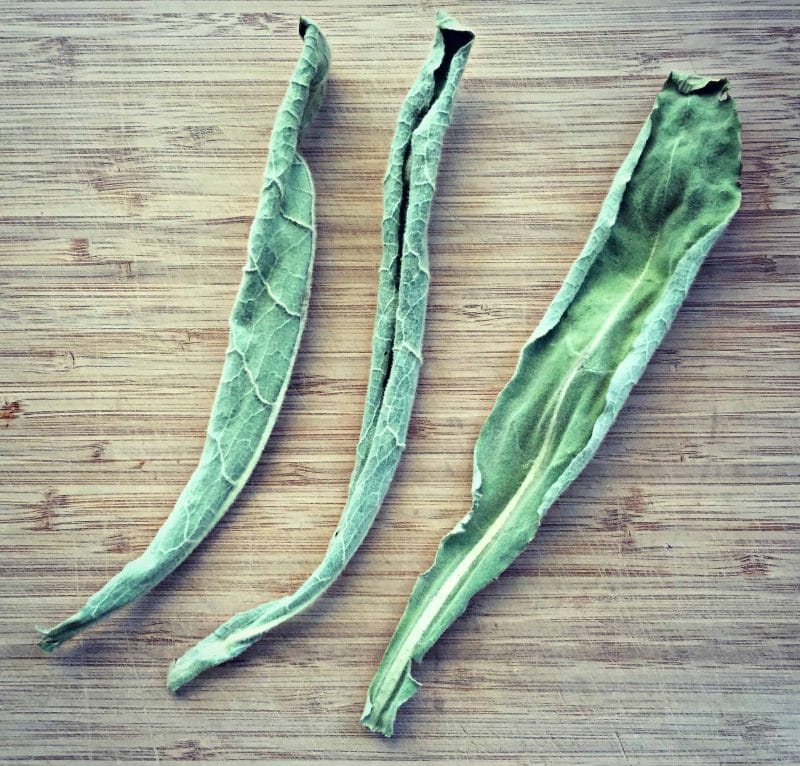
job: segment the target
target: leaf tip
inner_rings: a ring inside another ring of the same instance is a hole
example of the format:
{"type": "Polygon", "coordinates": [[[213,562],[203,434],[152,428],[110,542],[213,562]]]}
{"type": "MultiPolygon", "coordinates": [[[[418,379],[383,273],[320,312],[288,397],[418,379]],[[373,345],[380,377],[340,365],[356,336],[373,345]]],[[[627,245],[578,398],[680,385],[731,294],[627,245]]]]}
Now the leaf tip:
{"type": "Polygon", "coordinates": [[[437,26],[441,27],[450,25],[454,22],[453,18],[443,9],[437,9],[435,13],[435,18],[437,26]]]}
{"type": "Polygon", "coordinates": [[[66,634],[59,629],[60,625],[50,629],[43,628],[37,625],[35,629],[41,638],[37,643],[38,648],[48,654],[52,654],[60,647],[63,642],[69,638],[71,634],[66,634]]]}
{"type": "Polygon", "coordinates": [[[405,665],[398,681],[393,681],[388,690],[384,683],[385,677],[381,675],[382,668],[379,669],[369,689],[361,721],[364,726],[374,732],[383,734],[387,738],[393,736],[394,730],[394,724],[398,709],[414,695],[421,685],[411,674],[411,661],[405,665]]]}
{"type": "Polygon", "coordinates": [[[172,695],[177,696],[179,689],[186,683],[181,679],[177,677],[177,667],[176,669],[177,662],[173,661],[170,665],[166,680],[166,686],[168,690],[172,695]]]}
{"type": "Polygon", "coordinates": [[[317,32],[318,28],[317,26],[313,21],[307,17],[301,15],[299,18],[299,34],[301,38],[304,38],[308,30],[311,29],[317,32]]]}
{"type": "Polygon", "coordinates": [[[672,70],[666,82],[671,85],[679,92],[684,95],[718,92],[722,101],[723,94],[727,94],[729,87],[729,81],[725,78],[711,78],[693,74],[672,70]]]}
{"type": "Polygon", "coordinates": [[[465,40],[464,45],[473,41],[475,36],[473,32],[462,25],[455,19],[442,9],[437,9],[435,16],[436,26],[442,32],[448,32],[457,33],[464,36],[465,40]]]}
{"type": "Polygon", "coordinates": [[[166,683],[166,687],[172,694],[177,696],[178,691],[185,685],[195,678],[197,673],[188,672],[185,666],[181,667],[178,661],[173,661],[170,666],[167,676],[166,683]]]}
{"type": "Polygon", "coordinates": [[[38,627],[36,628],[42,637],[37,643],[39,649],[48,654],[52,654],[56,650],[60,643],[53,640],[47,636],[47,632],[38,627]]]}

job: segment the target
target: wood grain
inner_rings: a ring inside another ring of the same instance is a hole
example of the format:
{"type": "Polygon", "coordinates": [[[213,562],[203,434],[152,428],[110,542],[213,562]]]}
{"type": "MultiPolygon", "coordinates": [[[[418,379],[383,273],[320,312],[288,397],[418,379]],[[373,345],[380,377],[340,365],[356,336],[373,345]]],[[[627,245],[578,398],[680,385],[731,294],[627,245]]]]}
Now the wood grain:
{"type": "Polygon", "coordinates": [[[2,610],[0,614],[0,761],[11,764],[342,763],[587,764],[795,764],[800,762],[798,431],[800,239],[799,15],[794,2],[453,2],[448,9],[478,34],[445,148],[430,234],[433,278],[425,364],[406,455],[375,529],[345,575],[322,602],[230,665],[210,673],[176,700],[163,689],[167,663],[229,614],[296,587],[322,555],[345,497],[365,391],[377,277],[382,172],[398,106],[430,47],[433,3],[5,2],[0,10],[0,468],[2,610]],[[425,689],[403,710],[393,742],[369,735],[357,723],[366,688],[417,574],[429,564],[439,539],[468,509],[473,442],[494,398],[514,367],[518,350],[576,257],[611,180],[670,68],[731,76],[744,127],[743,209],[706,263],[677,321],[593,463],[551,511],[537,539],[504,576],[480,595],[418,670],[425,689]],[[243,496],[195,556],[155,591],[49,659],[35,649],[33,627],[63,618],[145,544],[170,508],[198,456],[227,338],[226,320],[235,292],[273,116],[299,51],[295,17],[302,10],[326,30],[334,55],[329,98],[303,144],[318,188],[319,249],[309,321],[289,394],[272,440],[243,496]]]}

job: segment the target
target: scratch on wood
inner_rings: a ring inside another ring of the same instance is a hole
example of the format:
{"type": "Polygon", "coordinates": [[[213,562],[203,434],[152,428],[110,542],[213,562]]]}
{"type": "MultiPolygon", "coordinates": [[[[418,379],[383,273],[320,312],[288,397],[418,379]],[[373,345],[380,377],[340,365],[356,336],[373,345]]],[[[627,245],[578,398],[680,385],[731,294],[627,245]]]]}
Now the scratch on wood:
{"type": "Polygon", "coordinates": [[[614,734],[620,750],[624,758],[625,763],[629,763],[628,756],[621,738],[618,731],[614,730],[614,734]]]}

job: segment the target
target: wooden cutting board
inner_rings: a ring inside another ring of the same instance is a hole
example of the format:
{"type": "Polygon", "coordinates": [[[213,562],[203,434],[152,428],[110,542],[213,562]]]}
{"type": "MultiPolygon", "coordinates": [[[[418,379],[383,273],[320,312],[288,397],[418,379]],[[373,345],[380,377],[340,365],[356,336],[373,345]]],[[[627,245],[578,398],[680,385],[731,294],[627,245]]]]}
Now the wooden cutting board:
{"type": "Polygon", "coordinates": [[[176,699],[163,688],[168,662],[232,613],[293,589],[319,561],[344,501],[365,391],[377,280],[382,173],[398,107],[428,52],[433,33],[433,3],[16,2],[0,7],[0,430],[1,580],[0,761],[8,764],[347,763],[587,764],[800,764],[798,396],[800,377],[799,147],[800,15],[795,2],[453,2],[448,9],[478,34],[444,152],[430,233],[433,276],[424,368],[406,453],[375,528],[346,573],[319,604],[231,664],[208,674],[176,699]],[[417,574],[429,565],[439,540],[468,510],[473,441],[526,338],[577,256],[609,184],[670,68],[731,76],[744,127],[743,209],[706,262],[674,326],[592,464],[551,511],[535,542],[497,582],[480,594],[417,671],[424,689],[401,713],[393,741],[368,734],[358,723],[365,691],[417,574]],[[239,279],[271,122],[300,49],[295,20],[300,11],[316,19],[328,36],[334,56],[328,99],[303,144],[318,190],[319,245],[308,326],[279,424],[245,493],[193,557],[158,589],[49,658],[35,648],[33,626],[61,620],[144,546],[168,512],[198,457],[227,339],[226,321],[239,279]]]}

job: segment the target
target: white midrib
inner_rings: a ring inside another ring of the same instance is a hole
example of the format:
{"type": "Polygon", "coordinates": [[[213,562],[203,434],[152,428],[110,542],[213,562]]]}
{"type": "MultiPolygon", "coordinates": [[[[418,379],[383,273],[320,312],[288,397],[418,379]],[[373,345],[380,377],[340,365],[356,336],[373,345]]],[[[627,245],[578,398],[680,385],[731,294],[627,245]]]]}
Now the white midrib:
{"type": "MultiPolygon", "coordinates": [[[[293,609],[267,622],[257,622],[252,625],[234,632],[223,639],[214,639],[213,643],[219,643],[228,648],[232,647],[244,642],[249,642],[259,638],[273,629],[282,623],[290,619],[305,608],[313,599],[305,599],[293,609]]],[[[281,601],[284,599],[278,599],[275,601],[281,601]]]]}
{"type": "MultiPolygon", "coordinates": [[[[542,460],[548,453],[554,435],[559,412],[572,383],[586,361],[598,348],[628,302],[640,286],[648,270],[660,240],[663,229],[663,218],[648,257],[640,274],[615,309],[611,312],[592,341],[576,360],[568,376],[559,388],[557,401],[540,451],[521,485],[476,544],[450,574],[425,608],[409,633],[400,646],[386,675],[391,678],[395,670],[402,671],[412,657],[416,646],[462,580],[489,545],[496,539],[508,520],[514,513],[521,499],[538,478],[542,460]]],[[[669,161],[665,184],[665,194],[669,184],[673,162],[679,139],[676,139],[669,161]]]]}
{"type": "Polygon", "coordinates": [[[330,587],[335,578],[331,577],[325,580],[314,580],[315,571],[294,593],[274,600],[265,605],[275,608],[283,608],[287,610],[267,622],[258,621],[227,636],[223,639],[216,640],[228,648],[244,642],[250,642],[260,637],[303,611],[330,587]],[[318,583],[317,587],[310,587],[318,583]]]}

